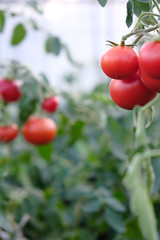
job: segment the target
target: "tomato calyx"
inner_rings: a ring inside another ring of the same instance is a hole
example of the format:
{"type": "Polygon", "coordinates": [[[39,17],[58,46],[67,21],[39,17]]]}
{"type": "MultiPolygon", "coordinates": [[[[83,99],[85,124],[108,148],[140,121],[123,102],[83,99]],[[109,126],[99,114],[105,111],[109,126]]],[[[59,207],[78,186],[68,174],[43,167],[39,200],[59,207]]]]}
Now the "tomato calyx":
{"type": "Polygon", "coordinates": [[[108,40],[106,40],[107,44],[106,42],[106,46],[112,46],[110,47],[118,46],[120,45],[112,41],[108,40]]]}

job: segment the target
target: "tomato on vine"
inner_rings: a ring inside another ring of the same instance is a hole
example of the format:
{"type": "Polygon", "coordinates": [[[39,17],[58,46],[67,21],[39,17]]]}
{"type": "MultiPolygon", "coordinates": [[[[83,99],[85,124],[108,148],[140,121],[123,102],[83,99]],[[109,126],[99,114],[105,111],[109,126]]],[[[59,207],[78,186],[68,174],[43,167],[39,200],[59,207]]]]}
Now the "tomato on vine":
{"type": "Polygon", "coordinates": [[[101,67],[103,71],[108,77],[116,79],[122,79],[127,78],[133,75],[138,69],[138,58],[137,54],[132,48],[125,46],[114,46],[103,55],[101,59],[101,67]]]}
{"type": "Polygon", "coordinates": [[[22,95],[18,85],[17,84],[15,80],[11,80],[4,79],[0,80],[0,94],[3,100],[7,102],[14,102],[18,101],[21,97],[21,95],[22,95]]]}
{"type": "Polygon", "coordinates": [[[56,96],[52,96],[48,98],[45,98],[42,103],[42,107],[46,112],[51,113],[55,112],[57,109],[59,105],[59,101],[57,97],[56,96]]]}
{"type": "Polygon", "coordinates": [[[152,78],[159,79],[160,82],[160,41],[155,41],[153,42],[147,42],[143,44],[140,50],[139,55],[139,61],[140,69],[142,69],[142,71],[150,77],[152,78]]]}
{"type": "Polygon", "coordinates": [[[27,142],[28,142],[35,145],[43,145],[51,142],[52,141],[53,141],[57,134],[57,127],[55,123],[52,119],[44,117],[42,118],[34,116],[31,116],[27,121],[22,128],[22,133],[27,142]]]}
{"type": "Polygon", "coordinates": [[[18,126],[15,124],[13,123],[7,126],[0,126],[0,142],[8,143],[12,141],[17,137],[18,133],[19,129],[18,131],[18,126]]]}
{"type": "Polygon", "coordinates": [[[136,105],[143,106],[150,101],[155,97],[156,97],[157,93],[149,89],[143,84],[138,71],[137,72],[137,73],[130,77],[130,78],[118,80],[116,79],[112,79],[110,85],[110,93],[113,100],[119,107],[129,110],[132,110],[136,105]]]}
{"type": "Polygon", "coordinates": [[[160,94],[160,79],[151,78],[151,77],[147,75],[144,71],[141,70],[140,73],[143,84],[149,89],[154,90],[152,91],[159,92],[160,94]]]}

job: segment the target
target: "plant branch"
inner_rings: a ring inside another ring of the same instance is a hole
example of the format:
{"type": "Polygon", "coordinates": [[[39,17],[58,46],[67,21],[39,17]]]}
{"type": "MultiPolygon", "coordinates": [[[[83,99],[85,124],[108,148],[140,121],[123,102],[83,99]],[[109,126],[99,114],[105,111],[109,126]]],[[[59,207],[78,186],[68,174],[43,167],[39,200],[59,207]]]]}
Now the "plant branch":
{"type": "Polygon", "coordinates": [[[147,29],[142,29],[144,30],[138,29],[134,30],[127,34],[122,37],[121,42],[124,42],[125,41],[130,37],[134,35],[141,34],[143,36],[145,34],[157,29],[157,27],[158,29],[160,25],[159,24],[159,23],[155,25],[154,26],[147,29]]]}
{"type": "Polygon", "coordinates": [[[137,20],[136,26],[138,26],[143,18],[143,17],[147,16],[151,16],[160,17],[160,14],[152,13],[154,12],[143,12],[139,17],[138,22],[137,20]]]}
{"type": "Polygon", "coordinates": [[[148,109],[154,105],[158,102],[160,102],[160,94],[158,94],[157,97],[156,97],[151,101],[145,105],[146,106],[141,107],[141,110],[143,113],[148,109]]]}
{"type": "Polygon", "coordinates": [[[160,13],[160,8],[158,3],[157,0],[152,0],[156,7],[159,13],[160,13]]]}

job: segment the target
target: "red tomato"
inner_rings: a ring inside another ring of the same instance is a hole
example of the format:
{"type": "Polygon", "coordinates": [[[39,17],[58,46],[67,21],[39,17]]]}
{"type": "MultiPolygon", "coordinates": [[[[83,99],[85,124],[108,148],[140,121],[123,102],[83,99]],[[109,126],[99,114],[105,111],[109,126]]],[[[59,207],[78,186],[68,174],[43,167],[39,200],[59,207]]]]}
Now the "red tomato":
{"type": "Polygon", "coordinates": [[[152,91],[159,92],[160,94],[160,79],[156,79],[152,78],[145,73],[145,72],[141,70],[140,73],[143,84],[149,89],[154,90],[152,91]]]}
{"type": "Polygon", "coordinates": [[[158,41],[154,41],[156,42],[147,42],[143,44],[140,50],[139,57],[139,61],[140,67],[145,73],[146,74],[152,78],[160,79],[160,42],[158,41]]]}
{"type": "Polygon", "coordinates": [[[7,102],[15,102],[19,100],[22,94],[21,93],[19,89],[18,85],[17,85],[15,80],[9,81],[11,80],[2,79],[0,82],[0,93],[3,100],[7,102]]]}
{"type": "Polygon", "coordinates": [[[50,142],[56,137],[57,133],[57,127],[55,123],[52,119],[44,117],[45,118],[40,118],[35,116],[31,116],[22,128],[22,133],[24,137],[29,143],[37,145],[42,145],[46,144],[50,142]]]}
{"type": "Polygon", "coordinates": [[[133,75],[138,69],[138,57],[136,53],[132,48],[124,46],[114,46],[113,48],[109,50],[102,56],[101,61],[101,66],[103,71],[108,77],[116,79],[122,79],[127,78],[133,75]]]}
{"type": "Polygon", "coordinates": [[[139,73],[138,71],[136,74],[135,74],[131,77],[127,79],[118,80],[114,79],[111,80],[110,87],[110,93],[113,100],[119,107],[129,110],[131,110],[137,105],[143,106],[155,97],[158,94],[153,91],[145,87],[141,80],[139,73]]]}
{"type": "Polygon", "coordinates": [[[18,126],[16,124],[12,124],[8,126],[0,126],[0,142],[2,142],[7,143],[12,141],[17,137],[18,133],[18,126]]]}
{"type": "Polygon", "coordinates": [[[44,100],[42,103],[42,107],[46,112],[51,113],[55,112],[57,109],[59,105],[59,101],[57,97],[55,96],[50,97],[45,99],[44,100]]]}

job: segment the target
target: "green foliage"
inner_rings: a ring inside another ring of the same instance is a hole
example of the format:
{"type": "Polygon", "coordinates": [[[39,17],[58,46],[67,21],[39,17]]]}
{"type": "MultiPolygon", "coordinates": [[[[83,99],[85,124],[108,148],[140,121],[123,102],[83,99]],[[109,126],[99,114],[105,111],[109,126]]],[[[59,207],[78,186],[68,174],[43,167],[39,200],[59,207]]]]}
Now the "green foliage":
{"type": "Polygon", "coordinates": [[[4,11],[0,11],[0,33],[3,32],[5,24],[5,15],[4,11]]]}
{"type": "Polygon", "coordinates": [[[13,31],[11,42],[12,45],[17,45],[23,41],[26,36],[26,30],[25,26],[21,23],[20,23],[16,25],[13,31]]]}
{"type": "Polygon", "coordinates": [[[135,0],[131,0],[133,4],[133,8],[134,14],[137,16],[141,16],[139,15],[143,12],[145,12],[149,11],[150,7],[149,5],[149,1],[148,0],[146,1],[135,0]]]}
{"type": "Polygon", "coordinates": [[[57,37],[49,36],[46,41],[45,48],[47,53],[51,53],[57,56],[60,54],[61,48],[61,43],[59,38],[57,37]]]}
{"type": "Polygon", "coordinates": [[[131,197],[131,208],[134,214],[135,213],[138,217],[139,225],[140,225],[143,235],[146,240],[158,240],[156,225],[157,225],[156,220],[153,209],[148,192],[145,186],[141,177],[141,173],[140,164],[143,160],[143,155],[137,154],[134,158],[130,167],[124,180],[126,186],[130,191],[131,197]]]}
{"type": "Polygon", "coordinates": [[[127,12],[126,23],[129,28],[132,24],[133,20],[133,2],[132,1],[128,1],[127,4],[127,12]]]}
{"type": "MultiPolygon", "coordinates": [[[[152,188],[152,166],[147,164],[147,160],[141,167],[142,159],[138,157],[138,167],[135,167],[134,154],[144,152],[144,146],[137,147],[133,144],[132,119],[132,113],[118,108],[113,103],[107,93],[108,84],[100,84],[89,94],[73,94],[65,92],[59,92],[61,102],[59,110],[49,117],[54,119],[58,127],[58,135],[52,144],[36,147],[26,143],[20,131],[18,136],[12,144],[0,144],[0,196],[0,239],[29,240],[50,240],[54,239],[59,240],[99,240],[103,239],[116,240],[158,240],[156,227],[160,233],[160,215],[159,211],[160,203],[160,191],[159,180],[160,162],[158,158],[152,163],[155,174],[155,180],[151,197],[149,192],[152,188]],[[124,188],[124,182],[128,191],[124,188]]],[[[41,110],[41,103],[48,90],[52,95],[54,91],[50,88],[47,76],[43,73],[35,77],[29,70],[13,60],[8,66],[0,65],[2,72],[13,78],[21,80],[22,97],[19,103],[5,105],[6,112],[11,121],[16,122],[21,127],[31,114],[48,115],[41,110]]],[[[58,56],[63,50],[70,62],[76,66],[81,66],[72,57],[67,45],[56,36],[48,35],[44,45],[46,52],[58,56]]],[[[128,0],[127,5],[127,13],[126,22],[129,28],[132,23],[134,14],[138,17],[141,13],[149,10],[149,0],[128,0]]],[[[24,24],[18,23],[13,30],[11,42],[13,46],[21,43],[26,38],[28,22],[34,30],[41,30],[35,19],[28,19],[24,24]]],[[[147,130],[148,134],[147,144],[151,149],[160,148],[158,128],[160,120],[159,113],[154,122],[147,130]]],[[[145,26],[157,24],[157,20],[152,16],[141,19],[145,26]]],[[[0,10],[0,33],[4,30],[6,18],[4,12],[0,10]]],[[[38,13],[42,13],[37,4],[29,2],[28,6],[38,13]]],[[[69,75],[66,78],[69,84],[76,80],[75,76],[69,75]]],[[[103,8],[107,4],[108,0],[97,0],[103,8]]],[[[9,17],[17,17],[16,13],[11,13],[9,17]]],[[[152,118],[151,114],[146,118],[152,118]]]]}
{"type": "Polygon", "coordinates": [[[108,0],[98,0],[99,4],[103,7],[105,7],[106,3],[107,5],[108,0]]]}

